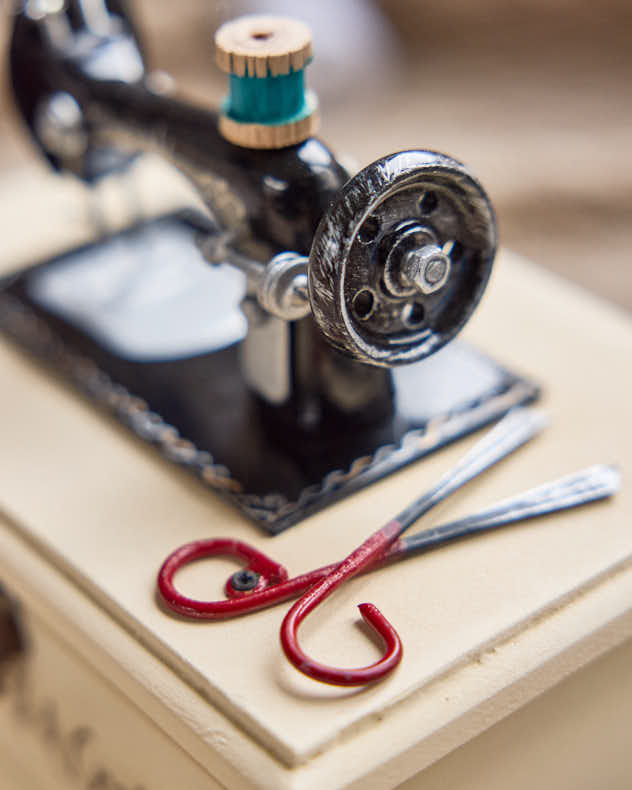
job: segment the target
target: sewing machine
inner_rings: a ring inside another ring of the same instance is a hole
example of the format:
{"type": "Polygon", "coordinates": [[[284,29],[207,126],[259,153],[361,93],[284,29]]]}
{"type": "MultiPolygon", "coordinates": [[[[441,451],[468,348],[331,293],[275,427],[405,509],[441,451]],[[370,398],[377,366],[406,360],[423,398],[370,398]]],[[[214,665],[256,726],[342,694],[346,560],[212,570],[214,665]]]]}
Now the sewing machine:
{"type": "Polygon", "coordinates": [[[161,217],[39,266],[10,284],[4,293],[3,328],[174,462],[179,463],[274,533],[407,463],[496,419],[511,407],[535,398],[536,386],[460,343],[444,347],[467,321],[485,290],[495,256],[496,232],[493,209],[482,187],[463,165],[443,155],[425,151],[404,151],[382,158],[352,177],[324,144],[312,135],[318,116],[315,98],[304,87],[303,74],[312,52],[309,32],[299,23],[286,22],[275,38],[288,39],[294,71],[264,79],[242,69],[233,50],[252,40],[258,48],[254,67],[268,72],[276,52],[254,27],[224,28],[222,53],[231,81],[230,106],[221,113],[198,109],[152,92],[140,45],[121,8],[103,18],[98,36],[69,5],[68,16],[18,17],[12,44],[12,80],[17,103],[34,138],[55,168],[68,170],[91,182],[127,165],[136,151],[159,149],[193,181],[207,207],[207,215],[161,217]],[[53,357],[40,339],[52,331],[58,341],[53,357]],[[32,327],[24,332],[25,311],[32,327]]]}
{"type": "MultiPolygon", "coordinates": [[[[229,74],[230,92],[220,112],[195,107],[160,92],[152,82],[136,29],[123,3],[60,6],[29,2],[16,17],[10,52],[14,97],[31,135],[52,166],[92,184],[135,168],[139,151],[160,151],[184,173],[201,195],[203,207],[176,207],[9,274],[0,292],[0,327],[29,357],[7,350],[6,415],[15,414],[8,436],[2,576],[26,612],[6,619],[10,655],[28,652],[11,683],[15,725],[35,752],[42,749],[42,705],[58,752],[52,781],[88,786],[171,787],[394,786],[413,776],[434,762],[630,635],[630,542],[625,526],[626,498],[607,504],[608,533],[596,547],[591,513],[557,519],[553,528],[462,546],[421,561],[424,571],[386,569],[362,589],[396,614],[411,660],[384,687],[353,697],[310,685],[280,669],[273,611],[211,628],[170,618],[154,597],[152,584],[160,561],[178,542],[224,533],[266,546],[270,532],[288,565],[330,560],[331,547],[350,547],[368,519],[382,521],[459,451],[458,442],[515,407],[535,400],[543,381],[554,420],[553,438],[525,451],[519,465],[485,478],[465,504],[469,508],[546,468],[554,475],[567,470],[559,461],[589,451],[624,462],[615,419],[602,412],[599,385],[584,378],[584,355],[605,359],[611,381],[624,380],[617,347],[632,337],[628,321],[506,255],[469,343],[454,338],[471,318],[487,286],[496,253],[495,215],[483,188],[463,163],[423,149],[389,154],[353,175],[316,136],[319,106],[302,79],[312,54],[309,33],[301,23],[248,17],[217,32],[218,65],[229,74]],[[49,377],[51,371],[121,423],[123,432],[49,377]],[[604,417],[599,433],[577,439],[587,409],[604,417]],[[429,611],[403,605],[422,577],[429,611]],[[98,697],[99,722],[87,723],[86,694],[98,697]],[[27,471],[37,471],[41,496],[30,497],[27,471]],[[76,677],[76,687],[55,691],[55,677],[76,677]],[[466,579],[470,600],[444,579],[466,579]],[[590,332],[579,328],[586,313],[596,316],[590,332]],[[559,324],[559,304],[565,304],[570,323],[559,324]],[[533,322],[533,294],[538,294],[538,323],[533,322]]],[[[349,638],[344,612],[327,610],[339,662],[372,649],[349,638]]],[[[201,594],[209,584],[200,567],[188,569],[183,583],[201,594]]],[[[332,647],[325,630],[307,635],[316,651],[332,647]]],[[[626,388],[613,392],[613,413],[626,388]]]]}

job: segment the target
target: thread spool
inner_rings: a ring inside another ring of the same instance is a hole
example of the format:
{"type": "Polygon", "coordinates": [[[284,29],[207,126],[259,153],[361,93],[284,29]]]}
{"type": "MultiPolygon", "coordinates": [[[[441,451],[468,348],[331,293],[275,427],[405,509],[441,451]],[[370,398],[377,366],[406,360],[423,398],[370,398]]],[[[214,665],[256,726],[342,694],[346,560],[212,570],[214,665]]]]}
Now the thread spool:
{"type": "Polygon", "coordinates": [[[232,143],[249,148],[274,149],[299,143],[315,133],[318,125],[318,106],[316,96],[305,88],[304,71],[312,56],[312,43],[310,29],[298,20],[265,15],[251,15],[223,24],[215,34],[217,65],[229,75],[229,93],[222,106],[219,127],[221,134],[232,143]]]}

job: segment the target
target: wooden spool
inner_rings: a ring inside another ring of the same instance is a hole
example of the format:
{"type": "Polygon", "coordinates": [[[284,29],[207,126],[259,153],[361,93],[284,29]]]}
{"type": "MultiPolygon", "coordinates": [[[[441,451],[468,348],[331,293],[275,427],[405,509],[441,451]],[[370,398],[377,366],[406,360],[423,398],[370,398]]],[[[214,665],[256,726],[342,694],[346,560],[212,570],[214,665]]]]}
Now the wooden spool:
{"type": "Polygon", "coordinates": [[[251,148],[274,149],[298,143],[313,135],[318,125],[317,101],[315,95],[304,88],[304,70],[312,55],[312,43],[310,29],[298,20],[265,15],[251,15],[221,25],[215,37],[217,63],[222,70],[230,75],[230,92],[222,108],[219,126],[222,135],[235,144],[251,148]]]}

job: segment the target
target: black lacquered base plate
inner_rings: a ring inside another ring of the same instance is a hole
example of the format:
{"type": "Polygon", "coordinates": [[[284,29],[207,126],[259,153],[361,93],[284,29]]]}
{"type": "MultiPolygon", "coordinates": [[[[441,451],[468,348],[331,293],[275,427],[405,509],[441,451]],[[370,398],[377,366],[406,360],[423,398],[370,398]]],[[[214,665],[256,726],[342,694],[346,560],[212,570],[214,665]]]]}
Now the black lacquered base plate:
{"type": "MultiPolygon", "coordinates": [[[[229,305],[218,330],[206,342],[219,347],[209,354],[195,348],[199,335],[182,330],[171,289],[168,299],[141,291],[126,310],[113,308],[108,288],[116,295],[124,281],[126,300],[141,268],[143,284],[151,280],[152,266],[161,267],[184,245],[183,255],[191,256],[193,227],[180,217],[168,217],[122,233],[113,240],[39,264],[6,281],[0,293],[0,328],[19,344],[173,462],[184,467],[269,532],[276,533],[399,468],[499,418],[506,410],[537,398],[537,388],[466,345],[454,342],[426,361],[394,370],[395,413],[379,424],[346,433],[326,427],[297,437],[279,436],[242,378],[239,361],[239,338],[244,328],[235,306],[229,305]],[[163,340],[146,336],[146,322],[152,324],[165,328],[169,354],[161,357],[155,352],[163,340]],[[99,270],[119,265],[123,254],[131,267],[114,283],[104,280],[99,270]],[[90,282],[96,287],[97,301],[90,306],[90,282]],[[78,287],[81,305],[87,310],[76,310],[78,287]],[[107,317],[99,323],[99,304],[107,317]]],[[[198,280],[191,283],[191,293],[201,291],[198,280]]],[[[227,295],[234,294],[234,283],[228,283],[227,295]]],[[[185,303],[190,297],[183,291],[178,298],[185,303]]]]}

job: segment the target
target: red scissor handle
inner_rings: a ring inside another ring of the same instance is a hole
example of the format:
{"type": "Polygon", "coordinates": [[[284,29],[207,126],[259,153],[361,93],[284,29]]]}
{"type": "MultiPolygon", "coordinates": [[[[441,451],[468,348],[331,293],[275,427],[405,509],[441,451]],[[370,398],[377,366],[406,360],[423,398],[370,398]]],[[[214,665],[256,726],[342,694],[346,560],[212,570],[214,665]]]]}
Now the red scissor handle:
{"type": "Polygon", "coordinates": [[[157,583],[162,598],[170,609],[191,619],[218,620],[249,613],[298,596],[312,587],[313,593],[300,600],[299,605],[307,598],[308,604],[292,608],[284,621],[281,637],[284,650],[289,659],[314,679],[339,685],[360,685],[377,680],[390,672],[401,660],[402,644],[395,630],[377,608],[370,604],[360,604],[359,609],[363,618],[385,641],[385,653],[381,659],[369,667],[347,670],[327,666],[307,658],[298,644],[296,632],[301,621],[313,608],[345,580],[383,561],[396,539],[395,523],[392,522],[368,540],[343,563],[335,563],[289,579],[285,568],[255,548],[243,542],[222,538],[196,541],[184,545],[167,557],[159,571],[157,583]],[[178,570],[193,561],[213,556],[229,556],[246,562],[245,568],[227,579],[225,589],[228,599],[217,601],[201,601],[184,596],[176,589],[173,579],[178,570]],[[249,590],[238,590],[240,576],[250,586],[249,590]]]}
{"type": "MultiPolygon", "coordinates": [[[[284,567],[253,547],[243,542],[230,539],[216,539],[195,541],[181,546],[167,557],[160,569],[157,582],[160,593],[164,601],[172,610],[189,618],[214,620],[230,617],[253,610],[252,602],[247,594],[241,594],[233,584],[234,576],[227,581],[225,589],[229,599],[221,601],[201,601],[184,596],[176,588],[173,581],[175,574],[184,566],[196,560],[213,556],[229,556],[247,562],[241,573],[257,575],[256,582],[251,595],[259,595],[265,592],[274,593],[279,585],[287,580],[288,574],[284,567]]],[[[266,595],[261,605],[253,608],[261,608],[277,601],[269,601],[266,595]]]]}
{"type": "Polygon", "coordinates": [[[358,607],[364,620],[383,639],[384,649],[382,657],[372,665],[356,668],[340,668],[324,664],[308,656],[300,646],[298,640],[298,630],[303,620],[341,585],[363,571],[368,570],[386,558],[391,547],[398,539],[402,526],[399,521],[393,520],[372,535],[330,572],[318,581],[291,607],[282,624],[280,634],[281,645],[289,661],[305,675],[322,682],[342,686],[358,686],[376,682],[394,670],[402,659],[403,649],[400,637],[394,627],[373,604],[363,603],[358,607]]]}
{"type": "MultiPolygon", "coordinates": [[[[214,538],[185,544],[168,556],[159,571],[157,581],[158,589],[165,604],[173,611],[189,618],[214,621],[251,613],[297,597],[335,570],[340,562],[327,565],[289,579],[285,568],[249,544],[224,538],[214,538]],[[225,556],[246,561],[246,566],[239,572],[229,577],[224,586],[227,599],[212,601],[203,601],[186,597],[177,590],[174,583],[174,577],[181,568],[196,560],[214,556],[225,556]],[[250,573],[258,574],[259,579],[247,590],[235,589],[236,576],[250,573]]],[[[396,540],[382,560],[396,558],[404,553],[404,543],[396,540]]],[[[380,566],[381,562],[377,561],[370,569],[380,566]]]]}

